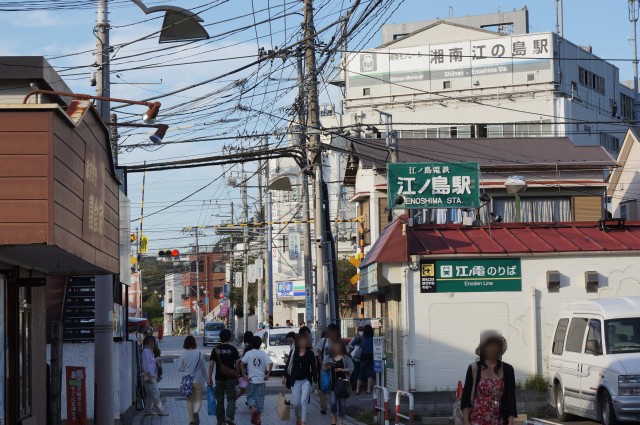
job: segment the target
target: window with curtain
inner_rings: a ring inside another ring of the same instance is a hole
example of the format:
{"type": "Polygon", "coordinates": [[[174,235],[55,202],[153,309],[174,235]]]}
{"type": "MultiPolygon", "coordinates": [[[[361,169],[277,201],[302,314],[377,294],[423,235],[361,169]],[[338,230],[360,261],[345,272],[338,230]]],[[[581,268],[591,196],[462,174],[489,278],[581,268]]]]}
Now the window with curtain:
{"type": "MultiPolygon", "coordinates": [[[[521,220],[524,222],[567,222],[572,221],[571,201],[570,197],[523,197],[520,202],[521,208],[521,220]]],[[[512,197],[505,198],[493,198],[493,212],[497,215],[502,217],[504,222],[515,222],[515,199],[512,197]]]]}

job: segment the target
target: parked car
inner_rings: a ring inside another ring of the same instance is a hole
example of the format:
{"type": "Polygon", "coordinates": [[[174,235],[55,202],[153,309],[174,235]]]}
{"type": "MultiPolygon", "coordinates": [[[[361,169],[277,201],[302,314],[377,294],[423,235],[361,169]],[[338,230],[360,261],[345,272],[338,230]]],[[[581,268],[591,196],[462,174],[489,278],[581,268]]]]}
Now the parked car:
{"type": "Polygon", "coordinates": [[[219,335],[220,331],[224,329],[225,327],[223,322],[208,322],[204,324],[203,341],[203,346],[206,347],[211,344],[215,346],[220,344],[220,339],[219,335]]]}
{"type": "Polygon", "coordinates": [[[285,355],[289,355],[290,347],[286,337],[289,332],[297,330],[290,327],[276,327],[261,330],[255,333],[255,335],[261,337],[263,341],[262,349],[267,352],[273,363],[273,372],[284,372],[285,364],[285,355]]]}
{"type": "Polygon", "coordinates": [[[570,414],[601,421],[605,425],[614,425],[621,421],[636,422],[640,420],[640,297],[628,297],[582,301],[564,304],[561,310],[552,344],[548,365],[549,381],[549,402],[556,407],[559,420],[564,422],[570,414]]]}

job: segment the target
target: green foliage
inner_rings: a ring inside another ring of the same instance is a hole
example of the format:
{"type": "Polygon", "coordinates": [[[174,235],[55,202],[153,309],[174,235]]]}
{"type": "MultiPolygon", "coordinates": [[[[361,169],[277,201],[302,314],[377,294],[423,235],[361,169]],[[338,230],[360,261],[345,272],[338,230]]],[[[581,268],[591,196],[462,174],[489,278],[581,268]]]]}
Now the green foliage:
{"type": "Polygon", "coordinates": [[[165,280],[165,274],[184,271],[184,267],[182,265],[179,270],[174,267],[172,262],[166,262],[160,261],[154,256],[141,256],[140,266],[142,271],[142,284],[145,289],[143,291],[143,303],[147,301],[157,290],[159,294],[164,294],[165,280]]]}
{"type": "Polygon", "coordinates": [[[145,312],[150,323],[152,323],[156,320],[163,320],[163,309],[160,305],[160,300],[157,294],[151,293],[147,300],[143,302],[142,307],[143,312],[145,312]]]}
{"type": "Polygon", "coordinates": [[[516,380],[516,390],[522,390],[523,386],[523,384],[521,380],[516,380]]]}
{"type": "Polygon", "coordinates": [[[350,282],[351,277],[358,273],[358,269],[349,262],[347,258],[341,258],[337,260],[338,278],[338,289],[340,301],[340,309],[341,317],[352,317],[353,308],[351,304],[351,296],[357,293],[357,287],[350,282]]]}
{"type": "Polygon", "coordinates": [[[546,392],[548,387],[548,383],[546,379],[541,375],[532,375],[525,380],[524,387],[527,390],[534,390],[542,393],[546,392]]]}
{"type": "MultiPolygon", "coordinates": [[[[234,308],[234,314],[240,318],[244,317],[243,298],[243,288],[241,284],[240,288],[233,286],[230,291],[229,298],[234,308]]],[[[254,315],[257,304],[257,282],[248,284],[248,303],[250,307],[249,315],[254,315]]],[[[235,259],[234,264],[233,262],[231,272],[234,277],[236,272],[240,272],[244,273],[243,263],[242,259],[235,259]]],[[[249,256],[249,265],[255,261],[255,256],[249,256]]]]}

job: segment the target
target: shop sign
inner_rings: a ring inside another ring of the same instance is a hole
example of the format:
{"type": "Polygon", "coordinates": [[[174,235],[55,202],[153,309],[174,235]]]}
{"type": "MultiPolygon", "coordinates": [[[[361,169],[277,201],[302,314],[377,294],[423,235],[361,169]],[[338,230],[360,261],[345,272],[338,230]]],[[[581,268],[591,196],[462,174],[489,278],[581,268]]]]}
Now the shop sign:
{"type": "Polygon", "coordinates": [[[489,292],[522,291],[521,262],[519,258],[483,259],[421,260],[420,265],[420,293],[475,292],[489,292]]]}
{"type": "Polygon", "coordinates": [[[378,274],[377,263],[373,263],[361,269],[360,268],[360,273],[359,290],[360,294],[365,295],[370,294],[377,293],[378,289],[378,274]]]}
{"type": "Polygon", "coordinates": [[[380,336],[376,336],[378,337],[373,337],[373,349],[374,371],[377,373],[381,373],[383,370],[384,346],[384,337],[380,336]]]}
{"type": "Polygon", "coordinates": [[[86,383],[86,372],[85,367],[66,366],[66,382],[67,404],[67,425],[87,425],[86,383]]]}
{"type": "Polygon", "coordinates": [[[300,234],[296,232],[290,232],[288,236],[289,250],[288,249],[289,255],[289,260],[297,260],[300,256],[300,234]]]}
{"type": "Polygon", "coordinates": [[[480,204],[479,195],[479,187],[480,181],[479,164],[475,162],[460,162],[456,163],[391,163],[387,165],[388,193],[389,198],[388,203],[392,208],[411,209],[450,208],[478,208],[480,204]],[[402,197],[403,202],[397,202],[398,197],[402,197]]]}
{"type": "Polygon", "coordinates": [[[304,281],[277,281],[277,299],[303,299],[306,294],[306,290],[304,281]]]}

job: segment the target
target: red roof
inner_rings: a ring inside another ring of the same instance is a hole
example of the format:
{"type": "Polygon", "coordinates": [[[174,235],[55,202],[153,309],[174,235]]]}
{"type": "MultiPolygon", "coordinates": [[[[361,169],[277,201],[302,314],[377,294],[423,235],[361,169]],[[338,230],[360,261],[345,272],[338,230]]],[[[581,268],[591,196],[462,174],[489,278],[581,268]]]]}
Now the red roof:
{"type": "Polygon", "coordinates": [[[524,255],[538,253],[614,252],[640,251],[640,222],[610,225],[603,230],[599,223],[584,222],[570,223],[524,223],[496,224],[491,227],[471,227],[459,225],[420,225],[406,228],[406,237],[402,233],[403,220],[396,220],[385,229],[363,261],[361,267],[376,262],[407,262],[410,255],[436,255],[440,256],[459,255],[524,255]],[[403,243],[408,249],[402,249],[403,243]]]}

